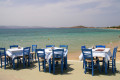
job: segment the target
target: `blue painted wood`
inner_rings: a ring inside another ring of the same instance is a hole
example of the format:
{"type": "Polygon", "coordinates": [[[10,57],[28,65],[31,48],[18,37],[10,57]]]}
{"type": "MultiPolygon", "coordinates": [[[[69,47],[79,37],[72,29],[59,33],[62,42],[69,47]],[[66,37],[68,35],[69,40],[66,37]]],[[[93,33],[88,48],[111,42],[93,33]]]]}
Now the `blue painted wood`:
{"type": "Polygon", "coordinates": [[[103,45],[96,45],[96,48],[105,48],[107,46],[103,45]]]}
{"type": "MultiPolygon", "coordinates": [[[[82,50],[82,49],[86,49],[86,46],[84,45],[85,46],[81,46],[81,52],[82,50]]],[[[84,59],[83,61],[83,70],[84,68],[84,59]]]]}
{"type": "Polygon", "coordinates": [[[97,66],[99,68],[99,72],[101,72],[99,61],[100,60],[97,60],[97,64],[94,64],[92,52],[92,49],[82,49],[83,56],[84,58],[83,57],[85,68],[84,74],[85,73],[86,75],[87,69],[92,69],[92,77],[94,74],[94,69],[95,71],[94,66],[97,66]],[[87,62],[86,60],[91,60],[91,62],[87,62]]]}
{"type": "Polygon", "coordinates": [[[63,48],[68,49],[68,45],[60,45],[59,47],[63,48]]]}
{"type": "Polygon", "coordinates": [[[10,49],[13,48],[15,48],[19,46],[17,45],[10,45],[10,49]]]}
{"type": "Polygon", "coordinates": [[[39,70],[40,72],[40,66],[44,66],[43,67],[45,73],[46,71],[46,64],[45,53],[45,49],[36,49],[37,56],[38,60],[39,70]],[[44,62],[41,62],[39,58],[45,59],[42,61],[44,62]],[[41,65],[39,64],[41,63],[43,64],[41,65]]]}
{"type": "MultiPolygon", "coordinates": [[[[64,68],[67,69],[67,57],[68,56],[64,57],[64,68]]],[[[68,45],[60,45],[59,47],[63,48],[68,50],[68,45]]]]}
{"type": "Polygon", "coordinates": [[[1,69],[2,67],[2,56],[4,56],[5,57],[4,61],[5,67],[4,65],[4,69],[6,69],[6,50],[5,48],[0,48],[0,52],[1,64],[1,69]]]}
{"type": "Polygon", "coordinates": [[[49,60],[49,73],[51,73],[51,57],[49,60]]]}
{"type": "Polygon", "coordinates": [[[25,68],[25,64],[28,59],[28,66],[30,66],[30,47],[25,47],[23,50],[23,68],[25,68]],[[28,56],[28,58],[24,57],[27,56],[28,56]]]}
{"type": "MultiPolygon", "coordinates": [[[[37,45],[32,45],[32,52],[35,52],[35,59],[36,61],[36,56],[37,54],[36,53],[37,45]]],[[[33,58],[33,53],[32,55],[32,60],[33,58]]]]}
{"type": "Polygon", "coordinates": [[[111,65],[109,65],[110,64],[112,64],[112,68],[112,72],[115,73],[116,71],[116,58],[117,48],[119,47],[115,47],[113,51],[112,60],[112,62],[109,61],[108,64],[108,66],[109,68],[111,65]]]}
{"type": "Polygon", "coordinates": [[[55,47],[55,45],[46,45],[46,48],[53,47],[55,47]]]}
{"type": "Polygon", "coordinates": [[[53,54],[53,58],[52,62],[53,66],[53,74],[55,74],[55,65],[56,59],[60,59],[61,63],[61,73],[63,73],[63,57],[64,49],[54,49],[56,50],[52,50],[53,54]]]}
{"type": "MultiPolygon", "coordinates": [[[[105,59],[103,57],[102,66],[102,73],[105,65],[105,59]]],[[[105,48],[107,46],[103,45],[96,45],[96,48],[105,48]]]]}

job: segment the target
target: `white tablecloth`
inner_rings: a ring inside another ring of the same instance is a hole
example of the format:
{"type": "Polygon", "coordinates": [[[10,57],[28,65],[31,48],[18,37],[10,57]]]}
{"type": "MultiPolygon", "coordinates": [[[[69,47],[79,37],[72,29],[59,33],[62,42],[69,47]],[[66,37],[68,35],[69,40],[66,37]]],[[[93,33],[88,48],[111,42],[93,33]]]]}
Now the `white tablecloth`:
{"type": "MultiPolygon", "coordinates": [[[[45,56],[46,54],[45,58],[47,61],[48,63],[49,61],[49,60],[52,56],[53,52],[52,54],[52,49],[50,48],[45,48],[45,56]]],[[[63,56],[66,57],[68,52],[68,50],[66,49],[64,49],[64,52],[63,56]]],[[[53,48],[56,49],[61,49],[63,48],[55,47],[53,48]]],[[[42,52],[37,52],[40,53],[42,52]]]]}
{"type": "Polygon", "coordinates": [[[17,49],[19,48],[14,48],[10,49],[7,49],[6,54],[13,59],[16,57],[21,56],[23,56],[23,48],[17,49]]]}
{"type": "MultiPolygon", "coordinates": [[[[110,48],[94,48],[96,49],[92,49],[93,57],[104,57],[105,59],[106,64],[110,59],[110,58],[112,55],[110,51],[110,48]],[[104,51],[95,51],[98,49],[104,49],[104,51]]],[[[80,54],[79,58],[81,62],[83,59],[83,54],[81,52],[81,56],[80,54]]]]}
{"type": "MultiPolygon", "coordinates": [[[[20,49],[16,48],[11,48],[13,49],[8,49],[6,52],[7,55],[13,59],[16,57],[21,56],[23,56],[23,48],[20,49]]],[[[50,48],[45,48],[45,54],[46,56],[45,57],[49,63],[49,60],[52,56],[52,49],[50,48]]],[[[66,57],[68,52],[68,50],[64,49],[64,57],[66,57]]],[[[63,48],[55,47],[53,48],[56,49],[61,49],[63,48]]],[[[39,52],[38,51],[38,53],[39,53],[39,52]]],[[[41,53],[41,52],[40,51],[40,53],[41,53]]]]}

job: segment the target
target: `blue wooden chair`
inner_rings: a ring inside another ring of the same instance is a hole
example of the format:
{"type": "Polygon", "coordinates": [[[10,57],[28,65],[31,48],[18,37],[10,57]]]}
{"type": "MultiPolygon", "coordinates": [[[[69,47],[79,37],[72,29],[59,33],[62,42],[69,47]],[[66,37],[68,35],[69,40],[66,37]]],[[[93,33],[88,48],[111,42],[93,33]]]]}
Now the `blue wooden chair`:
{"type": "MultiPolygon", "coordinates": [[[[82,49],[86,49],[86,46],[81,46],[81,52],[82,50],[82,49]]],[[[84,59],[83,61],[83,70],[84,68],[84,59]]]]}
{"type": "Polygon", "coordinates": [[[112,65],[112,72],[115,73],[116,71],[116,58],[117,48],[119,47],[115,47],[113,51],[113,55],[110,57],[110,61],[108,61],[108,69],[110,65],[111,67],[112,65]],[[110,64],[110,62],[111,62],[111,63],[110,64]]]}
{"type": "Polygon", "coordinates": [[[58,67],[54,65],[59,65],[54,63],[56,63],[56,61],[60,61],[61,63],[61,73],[63,73],[63,57],[64,49],[55,49],[56,50],[53,49],[52,53],[53,51],[53,53],[52,66],[53,64],[53,74],[55,74],[55,67],[58,67]]]}
{"type": "MultiPolygon", "coordinates": [[[[102,72],[105,66],[105,59],[102,57],[97,57],[99,60],[99,62],[102,62],[102,72]]],[[[104,45],[96,45],[96,48],[106,48],[106,46],[104,45]]]]}
{"type": "Polygon", "coordinates": [[[55,47],[55,45],[46,45],[46,48],[53,47],[55,47]]]}
{"type": "MultiPolygon", "coordinates": [[[[67,54],[65,58],[64,56],[64,66],[66,70],[67,68],[67,54]]],[[[59,47],[66,49],[67,52],[68,49],[68,45],[60,45],[59,47]]]]}
{"type": "Polygon", "coordinates": [[[7,61],[9,57],[6,55],[6,49],[4,48],[0,48],[0,53],[1,65],[1,69],[2,67],[2,63],[4,59],[4,69],[6,69],[6,61],[8,64],[8,61],[7,61]]]}
{"type": "Polygon", "coordinates": [[[86,74],[87,69],[92,69],[92,77],[94,74],[94,70],[96,70],[95,67],[96,65],[98,67],[100,73],[101,71],[99,61],[99,60],[93,58],[92,49],[82,49],[83,56],[84,58],[83,57],[84,61],[85,69],[84,73],[86,74]],[[96,61],[96,64],[95,63],[96,61]]]}
{"type": "Polygon", "coordinates": [[[30,56],[31,58],[30,53],[30,47],[27,47],[23,49],[23,68],[25,68],[25,65],[27,62],[28,59],[28,66],[30,66],[30,56]]]}
{"type": "MultiPolygon", "coordinates": [[[[17,57],[12,60],[13,64],[13,69],[15,69],[15,62],[14,64],[16,58],[17,60],[17,66],[18,68],[18,63],[19,59],[18,61],[19,58],[17,57]]],[[[14,48],[18,48],[18,45],[10,45],[10,49],[14,48]]],[[[11,60],[10,59],[10,61],[11,61],[11,60]]]]}
{"type": "Polygon", "coordinates": [[[10,49],[13,48],[18,48],[18,45],[10,45],[10,49]]]}
{"type": "Polygon", "coordinates": [[[30,47],[26,47],[24,48],[23,49],[23,56],[19,56],[13,59],[13,69],[15,69],[15,59],[17,59],[17,68],[19,64],[19,61],[22,57],[23,61],[23,68],[25,68],[25,66],[27,63],[28,60],[28,66],[30,66],[30,57],[31,59],[30,51],[30,47]]]}
{"type": "Polygon", "coordinates": [[[46,64],[45,53],[45,49],[36,49],[37,56],[38,60],[39,70],[40,72],[40,66],[43,66],[44,72],[46,72],[46,64]],[[41,62],[42,64],[43,65],[40,64],[41,62]]]}
{"type": "Polygon", "coordinates": [[[33,54],[35,57],[35,61],[36,59],[36,53],[37,45],[32,45],[32,52],[30,52],[32,56],[32,61],[33,59],[33,54]]]}

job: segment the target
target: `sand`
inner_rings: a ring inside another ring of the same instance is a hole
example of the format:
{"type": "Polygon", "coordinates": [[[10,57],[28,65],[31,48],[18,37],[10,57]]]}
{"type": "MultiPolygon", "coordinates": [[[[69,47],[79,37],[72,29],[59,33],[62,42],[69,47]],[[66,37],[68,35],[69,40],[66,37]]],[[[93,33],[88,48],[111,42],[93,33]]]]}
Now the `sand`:
{"type": "Polygon", "coordinates": [[[68,61],[68,69],[63,71],[65,72],[62,74],[61,75],[60,70],[57,70],[54,76],[53,73],[49,73],[48,69],[48,67],[46,72],[41,71],[40,73],[38,69],[38,65],[37,63],[33,63],[30,68],[25,68],[24,70],[21,66],[21,68],[18,68],[14,70],[8,67],[6,70],[2,69],[0,69],[0,80],[113,80],[117,79],[115,80],[120,80],[120,63],[117,63],[117,70],[116,74],[113,74],[110,68],[107,75],[105,75],[105,72],[98,73],[100,72],[98,70],[94,71],[94,76],[92,76],[91,72],[87,72],[87,74],[84,74],[84,69],[82,67],[82,62],[78,61],[68,61]]]}

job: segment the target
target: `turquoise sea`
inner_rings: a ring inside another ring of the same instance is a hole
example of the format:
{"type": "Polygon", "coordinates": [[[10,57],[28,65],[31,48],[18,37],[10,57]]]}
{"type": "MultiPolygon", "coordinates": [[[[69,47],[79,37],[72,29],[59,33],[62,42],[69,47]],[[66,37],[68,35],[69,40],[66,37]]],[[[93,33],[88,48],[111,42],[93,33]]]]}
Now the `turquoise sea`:
{"type": "Polygon", "coordinates": [[[38,48],[45,48],[46,45],[50,44],[54,44],[56,46],[60,46],[58,45],[64,44],[69,46],[69,52],[75,52],[80,50],[82,45],[86,45],[88,47],[95,46],[93,45],[100,44],[104,44],[111,43],[117,41],[119,41],[120,40],[119,36],[120,34],[120,30],[101,29],[90,29],[82,28],[84,29],[76,28],[78,29],[74,28],[44,28],[46,29],[42,28],[38,28],[40,29],[0,29],[0,47],[10,48],[8,47],[11,45],[18,44],[18,45],[23,47],[30,46],[34,44],[37,44],[38,46],[38,48]]]}

